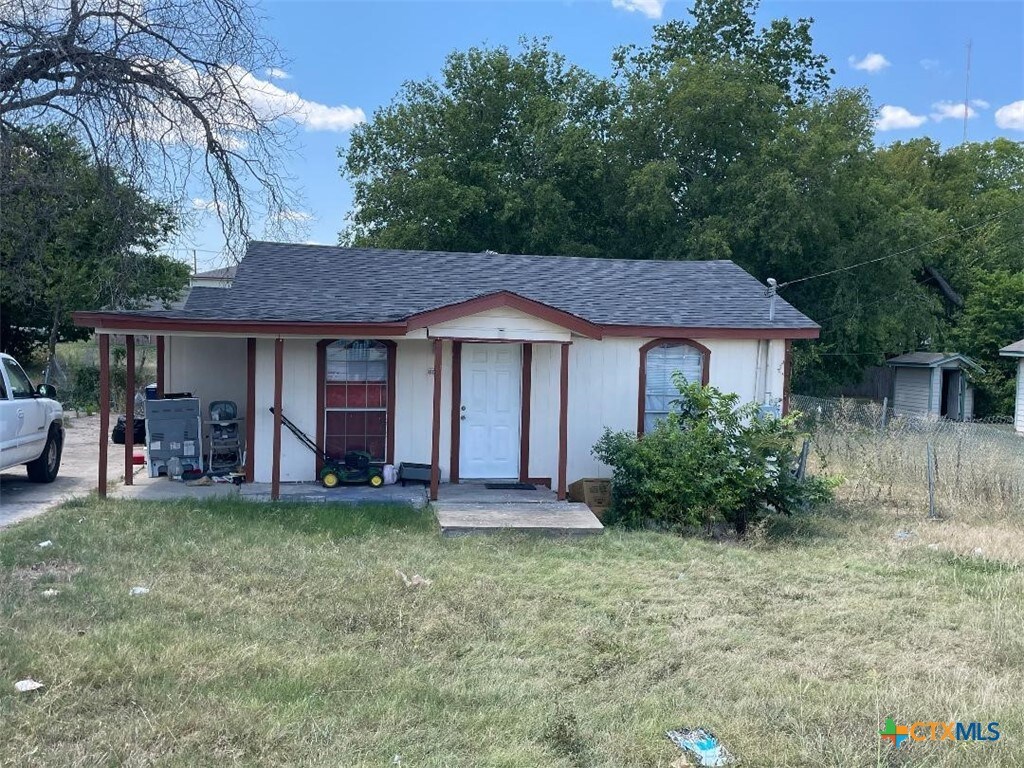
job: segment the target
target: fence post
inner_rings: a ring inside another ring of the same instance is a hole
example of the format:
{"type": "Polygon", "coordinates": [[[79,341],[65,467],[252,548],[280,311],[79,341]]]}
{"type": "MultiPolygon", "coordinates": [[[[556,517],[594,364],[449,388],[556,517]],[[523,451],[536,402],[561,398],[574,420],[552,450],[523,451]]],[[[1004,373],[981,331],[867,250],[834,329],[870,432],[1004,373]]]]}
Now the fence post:
{"type": "Polygon", "coordinates": [[[883,398],[881,421],[881,431],[884,432],[886,428],[887,422],[888,400],[887,396],[883,398]]]}
{"type": "Polygon", "coordinates": [[[796,476],[797,480],[801,481],[804,479],[806,472],[806,467],[809,453],[810,443],[810,439],[804,439],[798,465],[796,476]]]}
{"type": "Polygon", "coordinates": [[[934,519],[937,517],[935,507],[935,482],[936,482],[934,462],[934,453],[932,443],[929,441],[926,445],[926,455],[929,501],[929,508],[928,519],[934,519]]]}

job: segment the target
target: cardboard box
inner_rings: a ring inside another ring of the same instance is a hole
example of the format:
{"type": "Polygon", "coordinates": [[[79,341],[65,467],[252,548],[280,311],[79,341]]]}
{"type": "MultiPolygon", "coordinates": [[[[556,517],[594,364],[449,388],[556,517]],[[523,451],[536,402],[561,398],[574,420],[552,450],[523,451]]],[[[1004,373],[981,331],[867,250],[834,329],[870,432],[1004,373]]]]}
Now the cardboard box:
{"type": "Polygon", "coordinates": [[[591,510],[600,520],[611,506],[611,480],[602,478],[584,478],[571,483],[566,490],[569,500],[586,503],[591,510]]]}

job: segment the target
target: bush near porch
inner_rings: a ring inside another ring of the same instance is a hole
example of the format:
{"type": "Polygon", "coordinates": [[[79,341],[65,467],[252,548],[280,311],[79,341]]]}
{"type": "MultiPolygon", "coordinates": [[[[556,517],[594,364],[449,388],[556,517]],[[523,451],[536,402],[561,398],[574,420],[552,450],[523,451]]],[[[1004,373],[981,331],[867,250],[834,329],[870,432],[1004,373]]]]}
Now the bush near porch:
{"type": "Polygon", "coordinates": [[[592,451],[596,458],[613,468],[613,503],[607,521],[629,527],[653,526],[681,530],[713,527],[727,522],[741,536],[749,525],[773,515],[807,511],[830,500],[834,483],[823,477],[797,478],[794,473],[799,456],[796,414],[779,418],[762,413],[756,403],[741,404],[739,395],[687,381],[677,371],[672,378],[680,397],[671,403],[674,410],[643,435],[607,429],[592,451]]]}
{"type": "MultiPolygon", "coordinates": [[[[662,732],[683,725],[707,725],[750,766],[1009,766],[1024,763],[1024,717],[1018,693],[1024,688],[1024,573],[1017,564],[953,554],[893,536],[898,522],[886,508],[842,502],[821,513],[776,520],[742,544],[619,529],[579,541],[508,537],[441,539],[428,515],[398,508],[212,503],[150,504],[93,500],[69,505],[0,533],[0,765],[169,764],[401,766],[669,766],[678,757],[662,732]],[[901,721],[958,719],[1001,722],[1000,742],[883,747],[876,733],[887,716],[901,721]],[[12,684],[29,675],[47,685],[40,693],[17,694],[12,684]],[[406,588],[395,570],[432,579],[430,586],[406,588]],[[152,588],[144,597],[129,596],[136,584],[152,588]]],[[[1018,532],[1020,521],[991,521],[1018,532]]]]}

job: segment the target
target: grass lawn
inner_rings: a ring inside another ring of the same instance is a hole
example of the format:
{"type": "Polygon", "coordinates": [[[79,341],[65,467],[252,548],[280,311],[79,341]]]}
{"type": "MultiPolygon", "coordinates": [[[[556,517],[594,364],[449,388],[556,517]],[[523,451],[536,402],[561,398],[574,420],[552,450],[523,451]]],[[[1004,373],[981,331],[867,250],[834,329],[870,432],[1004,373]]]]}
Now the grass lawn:
{"type": "Polygon", "coordinates": [[[1024,766],[1024,571],[1014,562],[957,554],[921,535],[900,542],[892,535],[907,523],[865,507],[789,521],[742,544],[622,531],[576,541],[506,537],[441,540],[430,516],[400,509],[218,503],[167,505],[82,501],[0,533],[0,765],[289,764],[345,766],[670,766],[679,756],[662,732],[676,726],[708,726],[749,766],[1024,766]],[[924,743],[881,749],[877,730],[887,715],[898,721],[998,721],[1003,738],[996,743],[924,743]],[[13,682],[30,676],[47,684],[41,693],[15,694],[13,682]],[[405,587],[395,570],[432,579],[430,586],[405,587]],[[152,587],[148,596],[130,597],[134,585],[152,587]]]}

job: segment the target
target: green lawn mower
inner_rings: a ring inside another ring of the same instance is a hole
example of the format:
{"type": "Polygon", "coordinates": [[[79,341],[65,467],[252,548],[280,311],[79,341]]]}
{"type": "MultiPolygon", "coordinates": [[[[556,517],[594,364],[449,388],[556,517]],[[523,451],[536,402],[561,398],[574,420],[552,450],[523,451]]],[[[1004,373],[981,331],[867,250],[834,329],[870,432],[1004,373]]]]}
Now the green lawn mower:
{"type": "MultiPolygon", "coordinates": [[[[333,488],[343,484],[368,484],[376,489],[384,484],[383,470],[382,465],[371,462],[371,455],[365,451],[347,451],[342,459],[335,458],[320,450],[314,441],[281,413],[281,421],[295,436],[300,442],[323,459],[323,467],[320,472],[320,480],[324,487],[333,488]]],[[[269,412],[274,413],[272,406],[269,412]]]]}

